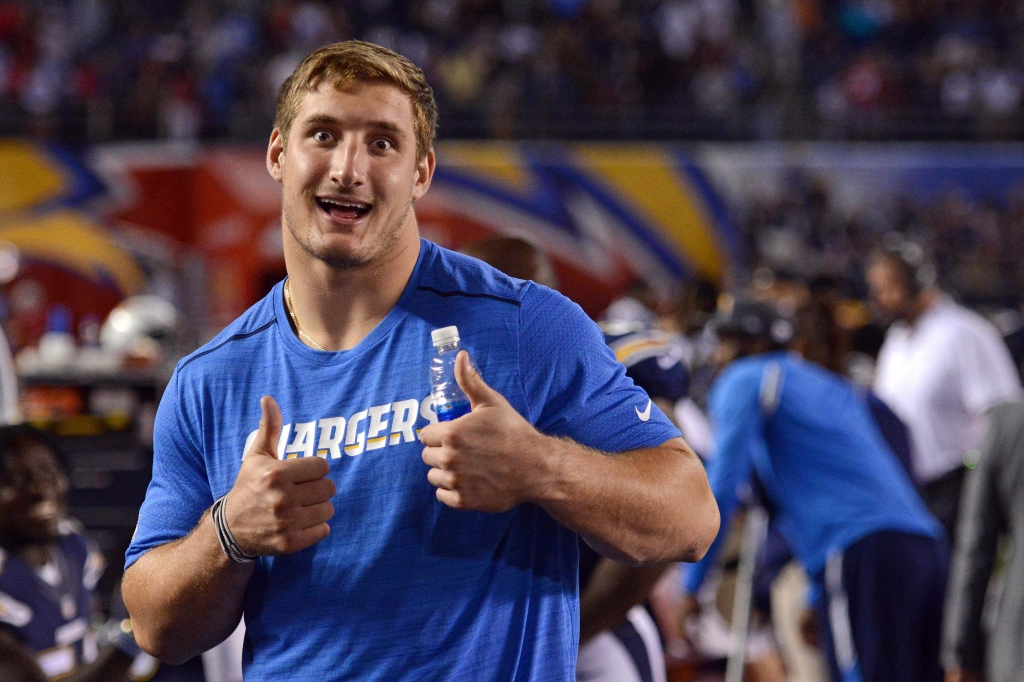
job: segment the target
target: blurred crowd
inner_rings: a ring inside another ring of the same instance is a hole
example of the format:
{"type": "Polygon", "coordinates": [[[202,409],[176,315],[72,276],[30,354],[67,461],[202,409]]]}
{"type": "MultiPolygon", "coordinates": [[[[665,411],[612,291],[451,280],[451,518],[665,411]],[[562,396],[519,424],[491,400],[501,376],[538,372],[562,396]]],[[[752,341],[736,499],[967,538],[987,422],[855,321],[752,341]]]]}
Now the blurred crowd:
{"type": "Polygon", "coordinates": [[[239,0],[131,3],[120,0],[10,0],[0,3],[0,125],[7,133],[30,132],[69,142],[162,138],[262,139],[268,127],[278,86],[302,57],[319,45],[338,39],[359,38],[397,49],[424,69],[439,101],[444,136],[688,137],[745,139],[793,137],[1006,137],[1019,129],[1023,81],[1019,5],[1005,0],[596,0],[365,0],[343,4],[301,0],[239,0]]]}
{"type": "MultiPolygon", "coordinates": [[[[734,663],[735,637],[743,636],[743,679],[760,681],[848,679],[973,681],[1014,679],[1019,669],[1019,629],[1009,624],[1022,613],[1018,574],[1024,565],[1015,532],[1024,479],[1019,475],[1024,445],[1024,391],[1018,310],[1016,332],[1009,333],[954,301],[939,283],[937,263],[928,256],[944,238],[941,229],[926,246],[899,233],[865,235],[846,274],[862,282],[862,299],[851,298],[848,281],[819,274],[819,262],[783,274],[762,264],[746,286],[721,294],[711,282],[688,283],[671,302],[640,285],[605,314],[638,330],[655,327],[667,333],[657,381],[633,367],[626,371],[653,396],[662,395],[672,356],[688,367],[687,397],[668,407],[692,447],[704,458],[723,519],[723,530],[708,556],[696,566],[669,570],[647,598],[662,633],[670,679],[715,680],[734,663]],[[815,543],[832,548],[824,567],[815,563],[815,543]],[[736,609],[750,599],[752,612],[736,609]]],[[[800,234],[820,261],[830,249],[800,234]]],[[[957,263],[944,263],[946,273],[955,273],[957,263]]],[[[809,223],[825,223],[820,212],[809,223]]]]}
{"type": "Polygon", "coordinates": [[[1004,201],[974,196],[960,188],[950,188],[925,201],[909,195],[899,196],[892,201],[864,204],[853,210],[839,206],[832,186],[826,180],[796,169],[789,174],[783,192],[754,199],[738,218],[747,256],[756,269],[760,265],[776,273],[807,279],[824,272],[843,281],[849,295],[863,297],[867,290],[863,277],[865,260],[884,234],[893,231],[922,245],[934,263],[942,285],[967,300],[991,308],[1015,304],[1018,293],[1024,289],[1024,192],[1021,187],[1008,192],[1004,201]]]}

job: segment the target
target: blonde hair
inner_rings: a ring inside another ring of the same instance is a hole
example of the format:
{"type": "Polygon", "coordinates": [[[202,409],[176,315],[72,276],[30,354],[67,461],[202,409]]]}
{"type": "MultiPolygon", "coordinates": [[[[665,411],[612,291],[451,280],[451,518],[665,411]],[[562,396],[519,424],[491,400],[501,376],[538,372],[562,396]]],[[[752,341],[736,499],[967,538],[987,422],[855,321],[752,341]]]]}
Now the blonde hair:
{"type": "Polygon", "coordinates": [[[337,89],[355,83],[373,83],[393,85],[408,95],[412,105],[417,151],[417,161],[422,160],[431,147],[436,134],[438,113],[432,90],[427,83],[423,72],[408,59],[386,48],[374,44],[356,40],[348,40],[321,47],[306,57],[281,87],[276,104],[274,126],[286,141],[303,96],[315,90],[325,81],[337,89]]]}

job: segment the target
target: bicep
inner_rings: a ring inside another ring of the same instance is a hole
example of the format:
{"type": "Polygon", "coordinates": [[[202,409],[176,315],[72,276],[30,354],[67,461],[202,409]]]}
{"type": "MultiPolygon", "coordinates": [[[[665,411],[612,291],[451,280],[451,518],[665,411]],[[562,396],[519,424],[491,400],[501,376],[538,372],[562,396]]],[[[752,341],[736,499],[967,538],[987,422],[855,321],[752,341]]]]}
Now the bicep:
{"type": "Polygon", "coordinates": [[[176,375],[168,387],[158,410],[154,431],[154,451],[152,477],[139,513],[137,526],[126,556],[126,567],[131,565],[145,552],[183,537],[195,527],[204,512],[213,502],[204,458],[192,427],[197,421],[186,416],[177,391],[176,375]]]}
{"type": "Polygon", "coordinates": [[[522,307],[520,335],[520,366],[524,392],[531,406],[531,420],[538,429],[549,435],[566,436],[581,444],[607,452],[620,452],[633,449],[655,447],[671,438],[679,436],[679,432],[643,390],[634,384],[606,344],[599,328],[577,305],[551,292],[535,291],[522,307]]]}

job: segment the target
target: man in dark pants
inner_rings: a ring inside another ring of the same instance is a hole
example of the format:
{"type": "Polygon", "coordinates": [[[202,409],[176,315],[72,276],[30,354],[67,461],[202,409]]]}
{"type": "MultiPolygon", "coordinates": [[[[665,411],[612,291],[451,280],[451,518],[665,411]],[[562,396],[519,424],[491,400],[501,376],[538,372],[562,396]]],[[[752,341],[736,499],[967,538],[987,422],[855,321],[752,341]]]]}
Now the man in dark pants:
{"type": "MultiPolygon", "coordinates": [[[[939,628],[947,565],[942,529],[927,510],[885,442],[862,395],[840,377],[785,351],[793,326],[766,303],[740,302],[718,319],[718,331],[723,343],[719,361],[727,365],[712,387],[709,404],[717,452],[707,471],[725,523],[738,505],[740,496],[755,475],[774,511],[777,526],[811,577],[813,600],[826,627],[826,647],[835,680],[845,682],[934,682],[942,678],[938,658],[939,628]]],[[[691,569],[685,587],[691,595],[699,588],[721,542],[717,540],[704,559],[691,569]]]]}
{"type": "Polygon", "coordinates": [[[1011,682],[1019,680],[1024,659],[1024,512],[1024,401],[996,406],[991,412],[991,425],[975,469],[967,474],[945,612],[942,657],[947,682],[1011,682]],[[1010,550],[997,610],[997,621],[989,633],[982,628],[982,617],[990,581],[996,565],[997,549],[1000,538],[1008,534],[1010,550]]]}

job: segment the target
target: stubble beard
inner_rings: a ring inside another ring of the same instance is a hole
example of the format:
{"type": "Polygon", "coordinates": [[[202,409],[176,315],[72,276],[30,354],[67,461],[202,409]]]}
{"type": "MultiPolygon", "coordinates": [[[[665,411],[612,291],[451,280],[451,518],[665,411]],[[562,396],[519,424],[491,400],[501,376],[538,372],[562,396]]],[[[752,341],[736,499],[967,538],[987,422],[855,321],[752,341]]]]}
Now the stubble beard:
{"type": "Polygon", "coordinates": [[[287,219],[289,212],[285,212],[284,218],[288,229],[294,239],[304,251],[334,269],[347,270],[365,267],[380,259],[383,255],[391,252],[399,240],[403,226],[413,208],[413,204],[411,200],[403,212],[396,220],[380,229],[359,253],[347,252],[341,253],[330,249],[324,244],[315,244],[307,236],[302,234],[294,227],[295,221],[287,219]]]}

